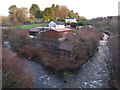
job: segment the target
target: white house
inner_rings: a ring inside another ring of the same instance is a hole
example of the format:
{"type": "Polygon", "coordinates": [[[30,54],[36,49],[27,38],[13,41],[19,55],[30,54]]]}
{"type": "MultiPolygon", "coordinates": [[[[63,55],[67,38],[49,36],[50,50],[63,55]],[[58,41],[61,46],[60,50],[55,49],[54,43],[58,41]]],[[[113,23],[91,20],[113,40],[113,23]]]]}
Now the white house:
{"type": "Polygon", "coordinates": [[[66,18],[65,21],[67,24],[68,22],[73,23],[71,22],[77,23],[76,18],[66,18]]]}
{"type": "Polygon", "coordinates": [[[65,24],[63,22],[57,21],[52,21],[48,24],[50,29],[54,29],[65,28],[65,24]]]}

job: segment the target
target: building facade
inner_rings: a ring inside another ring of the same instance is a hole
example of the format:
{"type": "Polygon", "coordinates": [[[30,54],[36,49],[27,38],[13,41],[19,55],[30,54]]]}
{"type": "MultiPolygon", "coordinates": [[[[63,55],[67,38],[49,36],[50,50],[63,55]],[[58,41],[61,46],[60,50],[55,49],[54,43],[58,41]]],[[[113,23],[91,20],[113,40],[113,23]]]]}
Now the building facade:
{"type": "Polygon", "coordinates": [[[50,29],[54,29],[65,28],[65,24],[63,22],[57,21],[52,21],[48,24],[50,28],[50,29]]]}
{"type": "Polygon", "coordinates": [[[72,30],[68,28],[64,28],[62,29],[50,29],[50,30],[43,33],[43,36],[48,38],[52,38],[56,39],[65,38],[65,36],[72,33],[72,30]]]}
{"type": "Polygon", "coordinates": [[[76,18],[66,18],[65,21],[67,23],[73,23],[71,22],[77,23],[76,18]]]}

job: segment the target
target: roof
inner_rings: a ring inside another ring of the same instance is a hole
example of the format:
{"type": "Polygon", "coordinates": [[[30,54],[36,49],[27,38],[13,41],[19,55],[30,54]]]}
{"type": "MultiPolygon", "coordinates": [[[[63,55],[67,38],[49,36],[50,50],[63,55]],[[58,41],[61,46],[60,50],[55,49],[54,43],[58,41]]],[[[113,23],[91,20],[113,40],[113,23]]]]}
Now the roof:
{"type": "Polygon", "coordinates": [[[35,27],[36,28],[32,28],[28,31],[33,32],[39,32],[40,29],[35,27]]]}
{"type": "Polygon", "coordinates": [[[64,25],[64,23],[59,21],[53,21],[58,25],[64,25]]]}
{"type": "Polygon", "coordinates": [[[36,27],[32,28],[28,31],[33,32],[39,32],[40,31],[49,30],[49,27],[36,27]]]}
{"type": "Polygon", "coordinates": [[[76,19],[74,18],[64,18],[67,19],[76,19]]]}
{"type": "Polygon", "coordinates": [[[56,29],[51,29],[58,32],[68,31],[72,31],[72,29],[66,28],[60,28],[56,29]]]}
{"type": "Polygon", "coordinates": [[[71,44],[65,43],[61,43],[59,47],[59,49],[66,50],[67,51],[71,51],[73,49],[73,45],[71,44]]]}

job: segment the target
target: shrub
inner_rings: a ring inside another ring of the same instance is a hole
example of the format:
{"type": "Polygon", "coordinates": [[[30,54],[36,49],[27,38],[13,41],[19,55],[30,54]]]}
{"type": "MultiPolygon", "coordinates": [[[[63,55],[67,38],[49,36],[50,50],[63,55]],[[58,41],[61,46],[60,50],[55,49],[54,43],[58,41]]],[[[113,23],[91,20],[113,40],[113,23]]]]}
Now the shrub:
{"type": "MultiPolygon", "coordinates": [[[[52,45],[51,41],[47,40],[41,43],[47,44],[47,47],[41,46],[41,47],[26,45],[18,48],[18,51],[20,55],[28,58],[30,57],[32,60],[36,60],[42,63],[45,67],[49,68],[55,72],[56,73],[63,74],[67,72],[68,73],[76,71],[76,69],[80,67],[84,62],[86,62],[89,57],[94,55],[97,50],[98,42],[100,38],[98,33],[94,31],[86,30],[78,30],[76,33],[76,35],[72,35],[68,36],[66,42],[73,44],[74,47],[72,51],[70,51],[71,56],[66,54],[68,54],[67,52],[64,56],[53,54],[55,53],[51,53],[53,49],[52,50],[52,45]]],[[[54,44],[56,43],[54,42],[53,42],[54,44]]]]}
{"type": "Polygon", "coordinates": [[[98,43],[100,39],[99,34],[93,31],[87,30],[78,30],[76,33],[76,35],[68,36],[67,38],[67,42],[68,42],[72,44],[73,44],[74,47],[71,53],[71,57],[73,58],[80,59],[86,59],[90,56],[91,56],[97,51],[98,43]]]}
{"type": "Polygon", "coordinates": [[[75,68],[77,66],[75,66],[70,62],[74,62],[69,59],[71,58],[69,58],[65,56],[66,57],[63,57],[59,56],[61,57],[56,56],[51,53],[48,53],[50,52],[46,49],[42,47],[27,46],[25,46],[23,47],[18,48],[18,51],[19,55],[29,58],[29,56],[31,60],[34,60],[38,62],[41,62],[42,65],[48,68],[57,73],[62,73],[67,71],[68,70],[69,71],[75,68]]]}
{"type": "Polygon", "coordinates": [[[33,87],[32,82],[32,74],[25,72],[25,68],[24,68],[26,64],[26,63],[20,60],[20,58],[19,58],[13,54],[13,53],[8,50],[4,48],[2,48],[2,56],[3,54],[2,59],[2,87],[5,88],[31,88],[33,87]]]}
{"type": "Polygon", "coordinates": [[[78,24],[73,22],[69,25],[71,25],[71,27],[76,28],[77,25],[78,24]]]}
{"type": "Polygon", "coordinates": [[[58,21],[65,22],[65,21],[64,17],[63,19],[58,19],[58,21]]]}
{"type": "Polygon", "coordinates": [[[76,24],[79,26],[85,25],[89,23],[86,21],[80,21],[76,24]]]}
{"type": "Polygon", "coordinates": [[[11,45],[13,49],[14,50],[18,49],[16,48],[27,44],[28,44],[29,40],[28,36],[27,38],[28,31],[26,30],[10,30],[8,36],[8,40],[9,40],[11,45]]]}
{"type": "Polygon", "coordinates": [[[48,50],[42,47],[38,47],[26,45],[25,46],[17,48],[17,50],[20,56],[22,56],[28,58],[34,59],[38,59],[38,61],[41,60],[42,55],[46,53],[47,51],[48,50]]]}
{"type": "Polygon", "coordinates": [[[107,59],[111,60],[108,62],[109,67],[110,77],[109,84],[111,88],[116,88],[116,90],[119,89],[120,84],[119,75],[120,62],[119,59],[120,55],[119,57],[119,40],[120,40],[119,36],[114,36],[116,37],[109,38],[108,45],[110,53],[111,56],[107,59]]]}

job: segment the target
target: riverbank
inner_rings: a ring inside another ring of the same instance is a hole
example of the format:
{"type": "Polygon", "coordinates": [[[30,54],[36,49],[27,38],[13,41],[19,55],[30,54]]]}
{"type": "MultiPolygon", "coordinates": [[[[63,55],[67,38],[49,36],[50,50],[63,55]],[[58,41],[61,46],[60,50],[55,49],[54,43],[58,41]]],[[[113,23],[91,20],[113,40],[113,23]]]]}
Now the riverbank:
{"type": "Polygon", "coordinates": [[[32,73],[33,73],[33,77],[34,77],[33,81],[35,86],[35,88],[109,88],[108,82],[109,78],[109,73],[107,65],[107,61],[105,61],[110,59],[106,59],[109,57],[109,50],[107,46],[107,42],[106,42],[102,40],[101,42],[100,40],[99,51],[99,52],[86,63],[82,66],[78,73],[78,74],[73,77],[68,77],[60,78],[58,77],[54,74],[50,72],[45,70],[41,65],[35,62],[25,59],[22,60],[27,63],[27,65],[25,71],[32,73]]]}

